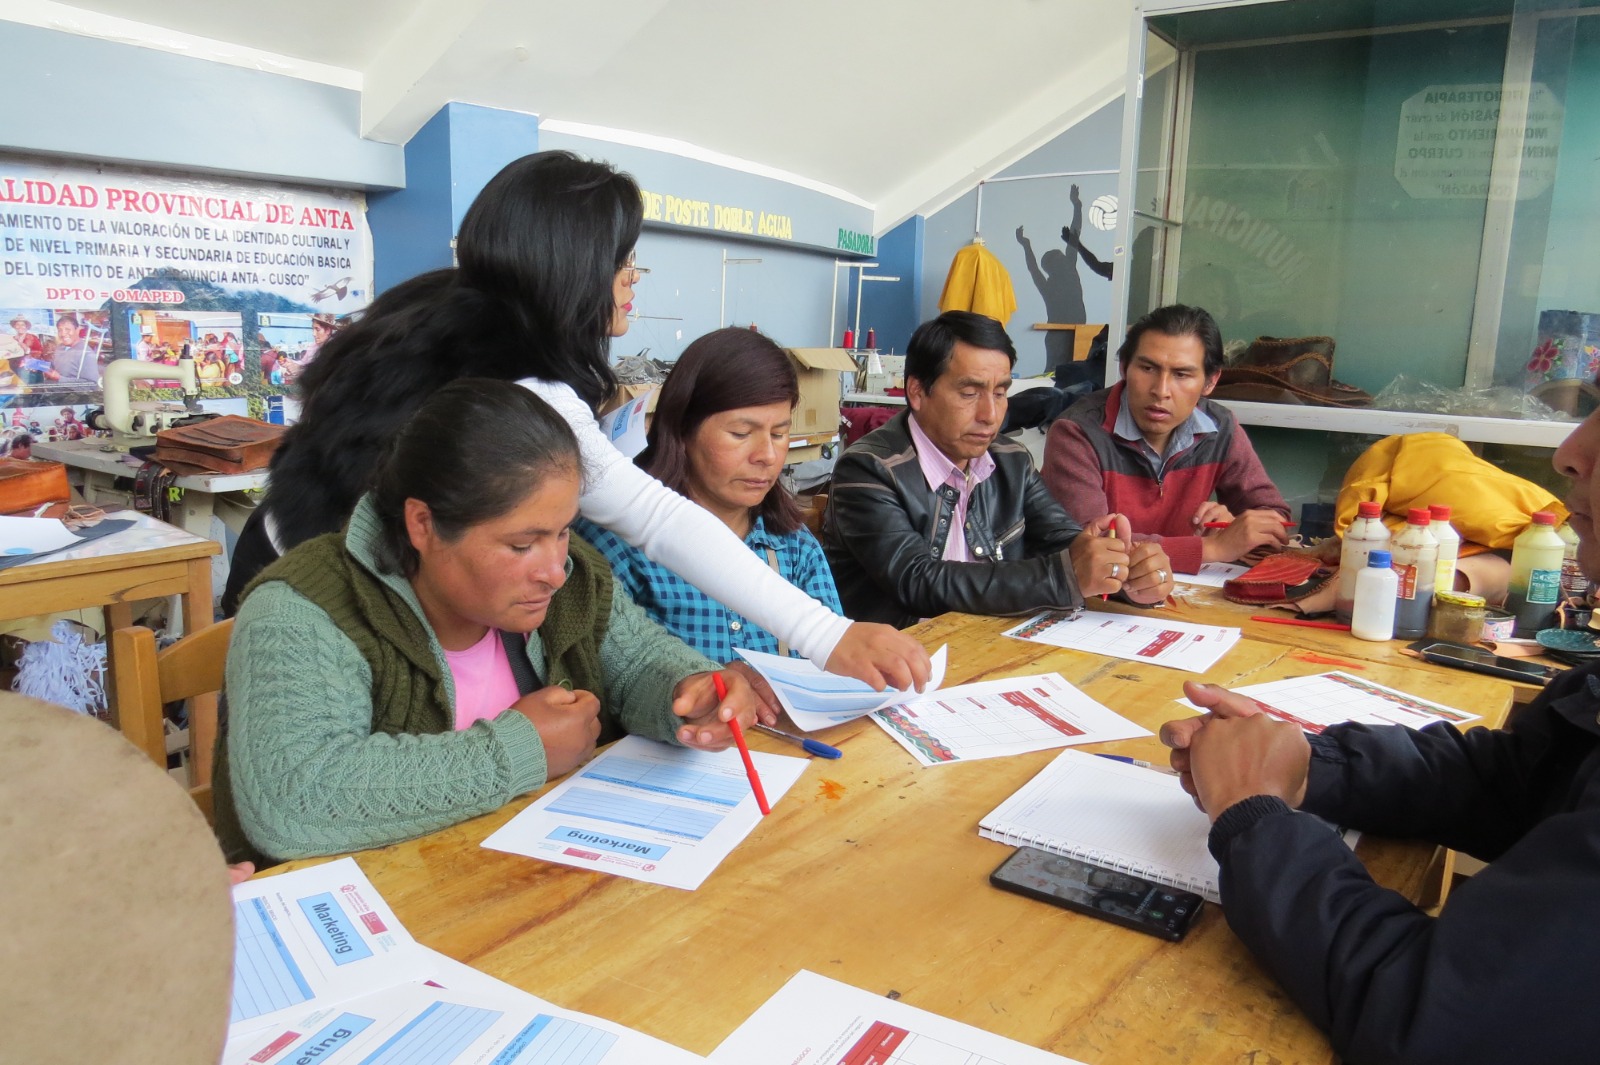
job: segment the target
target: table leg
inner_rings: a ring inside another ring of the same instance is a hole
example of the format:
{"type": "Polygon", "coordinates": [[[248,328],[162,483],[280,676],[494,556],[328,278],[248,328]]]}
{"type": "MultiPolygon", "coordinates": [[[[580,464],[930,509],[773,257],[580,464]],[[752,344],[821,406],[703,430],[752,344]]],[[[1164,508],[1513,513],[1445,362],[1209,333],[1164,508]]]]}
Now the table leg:
{"type": "MultiPolygon", "coordinates": [[[[216,695],[210,693],[189,699],[189,736],[191,771],[190,785],[209,785],[212,778],[212,765],[218,726],[218,707],[216,695]]],[[[211,559],[207,557],[188,561],[188,591],[180,595],[184,618],[183,635],[191,634],[213,623],[211,559]]]]}
{"type": "Polygon", "coordinates": [[[191,534],[205,538],[212,538],[211,523],[214,510],[214,497],[212,493],[187,488],[183,493],[180,513],[172,515],[178,520],[174,522],[191,534]]]}
{"type": "Polygon", "coordinates": [[[118,629],[127,627],[133,624],[133,615],[131,602],[113,602],[105,604],[102,610],[105,627],[104,639],[106,652],[105,681],[105,694],[111,722],[119,721],[115,697],[115,687],[111,680],[115,675],[115,664],[113,660],[111,634],[118,629]]]}

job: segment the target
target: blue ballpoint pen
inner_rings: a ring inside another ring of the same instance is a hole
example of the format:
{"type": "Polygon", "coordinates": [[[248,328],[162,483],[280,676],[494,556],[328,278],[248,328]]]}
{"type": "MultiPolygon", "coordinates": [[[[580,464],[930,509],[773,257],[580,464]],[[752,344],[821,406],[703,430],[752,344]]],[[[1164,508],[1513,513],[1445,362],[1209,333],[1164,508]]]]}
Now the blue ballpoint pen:
{"type": "Polygon", "coordinates": [[[837,759],[842,757],[842,752],[836,748],[816,740],[798,736],[759,723],[754,726],[757,730],[772,736],[798,744],[808,753],[820,757],[830,759],[837,759]]]}
{"type": "Polygon", "coordinates": [[[1177,775],[1174,771],[1169,768],[1153,764],[1147,761],[1133,758],[1129,756],[1096,752],[1096,756],[1110,760],[1121,762],[1153,770],[1170,775],[1177,775]]]}

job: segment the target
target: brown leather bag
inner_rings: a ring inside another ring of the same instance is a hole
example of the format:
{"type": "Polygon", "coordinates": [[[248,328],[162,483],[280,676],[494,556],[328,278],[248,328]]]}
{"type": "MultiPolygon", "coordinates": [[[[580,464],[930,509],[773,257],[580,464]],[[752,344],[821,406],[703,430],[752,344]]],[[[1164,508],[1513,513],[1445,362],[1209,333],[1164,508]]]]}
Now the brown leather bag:
{"type": "Polygon", "coordinates": [[[0,458],[0,514],[35,509],[42,504],[69,501],[70,493],[65,464],[58,462],[35,459],[8,458],[0,458]]]}
{"type": "Polygon", "coordinates": [[[179,472],[196,471],[227,474],[253,471],[267,467],[287,428],[236,415],[229,415],[163,431],[156,436],[154,460],[179,472]]]}

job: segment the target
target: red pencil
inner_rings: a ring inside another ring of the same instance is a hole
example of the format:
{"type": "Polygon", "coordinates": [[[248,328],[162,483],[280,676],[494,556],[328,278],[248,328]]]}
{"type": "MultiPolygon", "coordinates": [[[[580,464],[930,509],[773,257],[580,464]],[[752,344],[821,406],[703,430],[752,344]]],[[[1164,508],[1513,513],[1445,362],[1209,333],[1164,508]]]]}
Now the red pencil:
{"type": "MultiPolygon", "coordinates": [[[[763,816],[769,815],[771,811],[737,716],[729,719],[729,725],[744,763],[751,786],[759,808],[763,816]]],[[[713,682],[719,701],[727,698],[726,684],[721,673],[717,672],[713,674],[713,682]]]]}
{"type": "MultiPolygon", "coordinates": [[[[1114,523],[1111,528],[1107,530],[1107,535],[1114,540],[1118,539],[1114,523]]],[[[1102,602],[1107,601],[1109,597],[1109,592],[1101,595],[1102,602]]],[[[1115,514],[1110,516],[1114,520],[1115,514]]]]}
{"type": "Polygon", "coordinates": [[[1305,619],[1257,615],[1251,616],[1250,620],[1278,624],[1342,631],[1350,631],[1351,625],[1346,623],[1306,620],[1305,619]]]}
{"type": "MultiPolygon", "coordinates": [[[[1211,521],[1203,523],[1203,527],[1209,529],[1225,529],[1231,526],[1232,522],[1211,521]]],[[[1297,523],[1291,522],[1282,522],[1283,528],[1295,528],[1297,523]]]]}

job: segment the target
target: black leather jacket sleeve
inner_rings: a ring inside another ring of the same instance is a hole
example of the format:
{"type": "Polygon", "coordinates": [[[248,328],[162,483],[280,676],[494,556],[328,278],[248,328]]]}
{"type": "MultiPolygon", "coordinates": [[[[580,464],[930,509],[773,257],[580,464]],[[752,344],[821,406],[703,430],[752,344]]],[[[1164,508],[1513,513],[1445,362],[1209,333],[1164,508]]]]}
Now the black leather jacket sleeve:
{"type": "MultiPolygon", "coordinates": [[[[1023,541],[1025,558],[1066,552],[1083,529],[1067,512],[1049,491],[1042,478],[1030,468],[1026,477],[1023,496],[1024,518],[1023,541]]],[[[1077,589],[1076,580],[1069,563],[1067,569],[1075,594],[1077,589]]],[[[1081,604],[1083,598],[1079,594],[1076,606],[1081,604]]]]}

